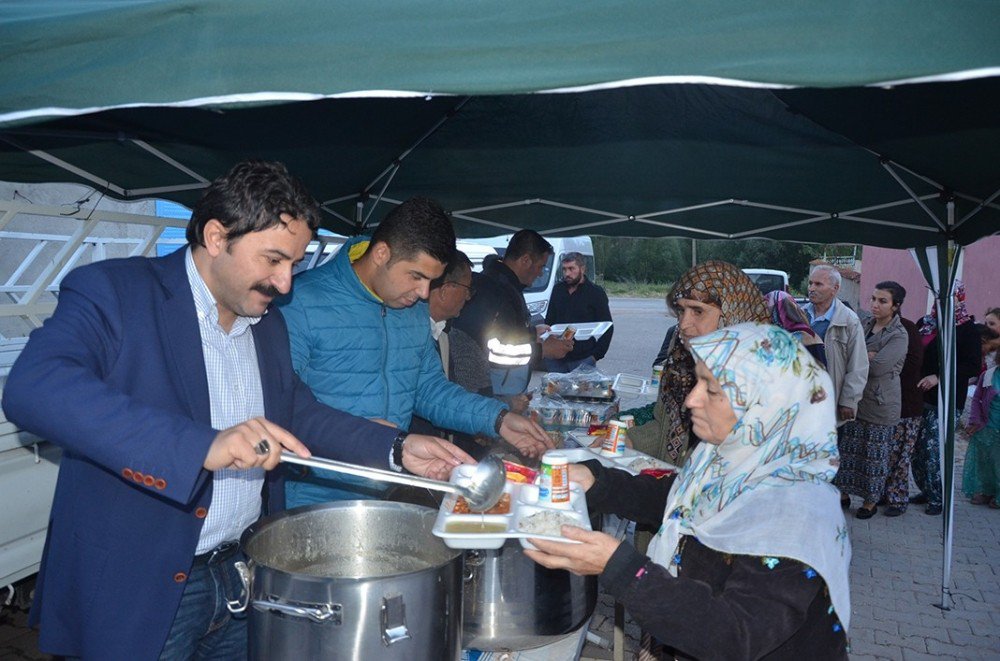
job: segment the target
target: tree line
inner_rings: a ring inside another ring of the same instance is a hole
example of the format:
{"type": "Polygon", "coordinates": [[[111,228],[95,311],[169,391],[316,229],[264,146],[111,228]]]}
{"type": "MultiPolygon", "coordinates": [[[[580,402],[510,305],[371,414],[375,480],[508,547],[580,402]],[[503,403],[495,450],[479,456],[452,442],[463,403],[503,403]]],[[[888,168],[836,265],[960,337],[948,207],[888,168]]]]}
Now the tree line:
{"type": "MultiPolygon", "coordinates": [[[[692,240],[672,238],[623,238],[594,236],[593,241],[598,273],[606,280],[622,282],[672,283],[692,265],[692,240]]],[[[787,271],[791,288],[803,293],[808,279],[809,262],[825,255],[850,254],[854,247],[784,242],[765,239],[742,240],[697,240],[695,247],[698,263],[713,259],[729,262],[740,268],[767,268],[787,271]]]]}

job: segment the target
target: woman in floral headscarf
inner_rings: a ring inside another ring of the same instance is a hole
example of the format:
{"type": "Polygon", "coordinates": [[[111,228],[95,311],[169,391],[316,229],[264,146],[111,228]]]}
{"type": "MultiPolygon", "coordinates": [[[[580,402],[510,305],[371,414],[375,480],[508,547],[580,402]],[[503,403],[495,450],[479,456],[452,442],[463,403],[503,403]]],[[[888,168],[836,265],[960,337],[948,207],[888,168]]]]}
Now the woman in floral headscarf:
{"type": "Polygon", "coordinates": [[[525,553],[546,567],[599,575],[603,587],[625,605],[635,620],[667,647],[666,658],[780,658],[847,659],[845,632],[850,616],[848,580],[850,550],[845,521],[832,480],[838,463],[835,411],[829,376],[788,332],[770,325],[742,324],[688,340],[696,363],[697,384],[686,399],[695,432],[702,438],[674,480],[632,475],[592,462],[571,466],[571,478],[585,486],[591,511],[611,511],[631,519],[663,521],[647,557],[609,535],[564,525],[562,535],[581,544],[531,540],[539,550],[525,553]]]}
{"type": "Polygon", "coordinates": [[[680,277],[667,296],[667,304],[678,320],[664,342],[667,348],[657,401],[653,409],[653,419],[628,431],[629,441],[636,449],[673,464],[680,465],[691,448],[699,442],[691,432],[690,416],[682,403],[695,385],[694,361],[682,340],[712,332],[721,327],[746,322],[767,322],[770,317],[759,289],[740,269],[726,262],[710,260],[691,268],[680,277]]]}

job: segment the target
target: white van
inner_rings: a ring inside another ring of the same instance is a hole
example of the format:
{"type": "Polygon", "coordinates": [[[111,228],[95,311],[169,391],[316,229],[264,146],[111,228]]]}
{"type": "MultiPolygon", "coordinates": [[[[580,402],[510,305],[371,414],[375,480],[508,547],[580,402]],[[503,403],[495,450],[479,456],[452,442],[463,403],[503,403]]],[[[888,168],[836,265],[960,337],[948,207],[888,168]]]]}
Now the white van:
{"type": "MultiPolygon", "coordinates": [[[[593,280],[596,272],[593,244],[589,236],[574,237],[546,238],[553,247],[554,254],[547,262],[540,276],[530,285],[524,289],[523,294],[534,323],[541,323],[546,314],[554,285],[561,279],[561,259],[570,252],[579,252],[585,257],[587,277],[593,280]]],[[[493,247],[498,255],[502,257],[511,238],[511,234],[479,239],[461,239],[458,244],[481,244],[493,247]]]]}
{"type": "Polygon", "coordinates": [[[761,269],[747,268],[743,270],[757,286],[764,295],[776,290],[789,292],[789,276],[787,272],[773,269],[761,269]]]}

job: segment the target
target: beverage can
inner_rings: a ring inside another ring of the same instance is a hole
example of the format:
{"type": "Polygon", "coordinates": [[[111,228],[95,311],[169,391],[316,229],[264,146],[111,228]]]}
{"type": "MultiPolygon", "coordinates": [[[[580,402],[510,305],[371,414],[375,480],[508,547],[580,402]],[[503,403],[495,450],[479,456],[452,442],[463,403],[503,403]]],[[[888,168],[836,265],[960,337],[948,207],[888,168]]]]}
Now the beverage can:
{"type": "Polygon", "coordinates": [[[613,420],[608,422],[608,431],[602,445],[602,454],[606,456],[617,457],[624,456],[625,450],[625,439],[627,427],[623,422],[617,420],[613,420]]]}
{"type": "Polygon", "coordinates": [[[655,386],[659,386],[661,380],[663,369],[663,364],[658,364],[653,366],[652,373],[651,385],[655,386]]]}
{"type": "Polygon", "coordinates": [[[557,451],[548,451],[543,456],[540,470],[539,503],[562,504],[568,504],[570,498],[568,464],[568,459],[565,454],[557,451]]]}
{"type": "Polygon", "coordinates": [[[635,427],[635,419],[633,415],[623,415],[618,419],[623,423],[625,423],[626,427],[630,429],[635,427]]]}
{"type": "Polygon", "coordinates": [[[574,424],[579,427],[588,427],[590,423],[590,412],[584,408],[580,408],[575,410],[574,420],[574,424]]]}

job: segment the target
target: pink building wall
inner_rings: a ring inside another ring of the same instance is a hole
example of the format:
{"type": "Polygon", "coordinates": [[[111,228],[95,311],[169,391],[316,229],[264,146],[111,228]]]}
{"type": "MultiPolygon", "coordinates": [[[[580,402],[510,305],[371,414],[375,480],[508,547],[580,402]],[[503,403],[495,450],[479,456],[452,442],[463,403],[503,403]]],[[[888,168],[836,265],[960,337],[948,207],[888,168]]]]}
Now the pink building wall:
{"type": "MultiPolygon", "coordinates": [[[[866,308],[875,284],[883,280],[896,280],[908,291],[902,310],[902,315],[908,319],[915,320],[927,312],[927,286],[915,261],[908,251],[864,246],[862,258],[861,301],[866,308]]],[[[966,304],[969,311],[981,322],[988,307],[1000,307],[1000,236],[992,236],[980,240],[965,249],[962,279],[965,284],[967,296],[966,304]]]]}

